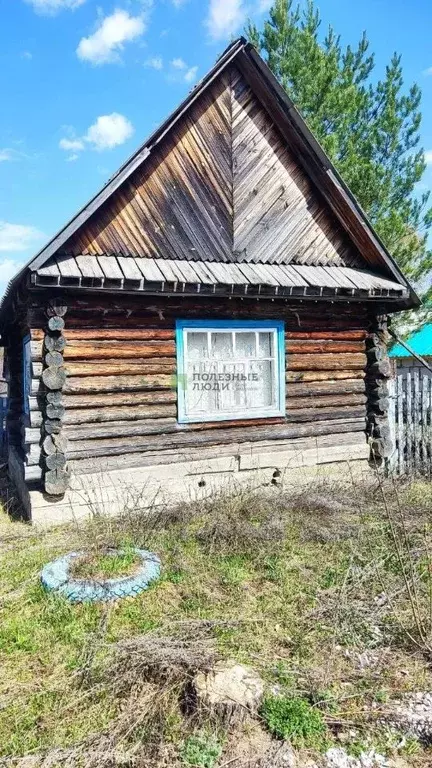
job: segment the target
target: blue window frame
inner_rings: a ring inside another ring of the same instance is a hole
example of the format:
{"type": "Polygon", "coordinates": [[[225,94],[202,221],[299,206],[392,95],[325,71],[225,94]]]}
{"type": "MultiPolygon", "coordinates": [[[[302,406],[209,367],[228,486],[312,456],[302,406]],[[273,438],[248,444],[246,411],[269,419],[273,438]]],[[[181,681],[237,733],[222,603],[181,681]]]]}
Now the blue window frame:
{"type": "Polygon", "coordinates": [[[279,417],[285,415],[285,358],[284,323],[280,321],[240,321],[178,320],[176,324],[178,409],[178,421],[182,423],[279,417]]]}

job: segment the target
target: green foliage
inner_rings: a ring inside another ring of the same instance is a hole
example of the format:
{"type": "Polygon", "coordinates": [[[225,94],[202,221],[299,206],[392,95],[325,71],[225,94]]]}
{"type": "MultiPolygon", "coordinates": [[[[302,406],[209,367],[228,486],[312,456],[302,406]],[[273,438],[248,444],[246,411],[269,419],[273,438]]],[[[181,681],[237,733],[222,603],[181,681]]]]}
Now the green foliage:
{"type": "Polygon", "coordinates": [[[184,764],[190,766],[197,766],[201,768],[213,768],[221,755],[222,748],[218,741],[212,736],[202,735],[192,735],[184,742],[180,751],[180,756],[184,764]]]}
{"type": "Polygon", "coordinates": [[[115,578],[132,574],[138,567],[140,560],[133,548],[129,548],[116,552],[106,552],[101,554],[97,553],[86,555],[75,562],[72,569],[73,575],[77,578],[94,580],[115,578]]]}
{"type": "Polygon", "coordinates": [[[306,748],[322,750],[328,745],[328,737],[327,730],[321,711],[311,706],[307,700],[300,698],[290,698],[283,696],[276,697],[270,696],[264,700],[260,713],[270,732],[280,739],[290,741],[295,748],[306,748]]]}
{"type": "MultiPolygon", "coordinates": [[[[309,126],[366,212],[378,233],[408,278],[421,285],[432,268],[432,254],[427,245],[427,236],[432,224],[432,211],[429,207],[429,192],[419,193],[419,185],[426,167],[423,150],[419,144],[421,92],[417,84],[405,88],[400,55],[394,53],[381,79],[376,77],[374,55],[370,52],[367,37],[363,34],[356,47],[343,47],[336,31],[332,27],[322,36],[320,12],[310,0],[303,13],[289,0],[275,0],[262,31],[250,24],[247,33],[306,120],[309,126]]],[[[432,302],[432,287],[427,283],[424,295],[432,302]]]]}

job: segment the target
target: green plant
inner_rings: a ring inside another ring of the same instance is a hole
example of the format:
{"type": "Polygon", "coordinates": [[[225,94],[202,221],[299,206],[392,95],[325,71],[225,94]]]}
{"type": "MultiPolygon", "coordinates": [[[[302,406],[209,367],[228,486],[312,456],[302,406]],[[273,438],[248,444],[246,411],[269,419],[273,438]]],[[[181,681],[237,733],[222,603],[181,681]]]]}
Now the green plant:
{"type": "Polygon", "coordinates": [[[263,702],[260,713],[270,732],[280,739],[290,741],[295,748],[311,748],[321,750],[328,745],[328,734],[322,713],[311,705],[307,700],[297,697],[293,698],[269,696],[263,702]]]}
{"type": "Polygon", "coordinates": [[[102,553],[91,553],[84,555],[75,562],[72,569],[73,576],[79,578],[95,580],[102,579],[106,579],[130,575],[135,572],[140,562],[140,560],[134,549],[125,549],[117,552],[106,551],[102,553]]]}
{"type": "Polygon", "coordinates": [[[204,734],[197,734],[189,737],[183,744],[180,751],[180,756],[184,764],[191,766],[198,766],[201,768],[213,768],[220,757],[222,752],[222,747],[215,737],[204,734]]]}

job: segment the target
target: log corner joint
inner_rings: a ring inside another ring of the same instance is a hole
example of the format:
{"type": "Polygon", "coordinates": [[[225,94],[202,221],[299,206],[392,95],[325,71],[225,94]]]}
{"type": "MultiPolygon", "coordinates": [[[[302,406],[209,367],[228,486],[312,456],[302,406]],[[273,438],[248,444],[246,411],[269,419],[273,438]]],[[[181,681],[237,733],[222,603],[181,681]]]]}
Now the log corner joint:
{"type": "Polygon", "coordinates": [[[66,371],[64,366],[63,353],[66,344],[66,340],[63,332],[65,325],[64,317],[67,312],[67,306],[59,299],[51,299],[47,304],[45,310],[47,321],[44,339],[43,356],[44,363],[42,378],[45,388],[44,409],[42,431],[42,452],[44,487],[47,494],[53,496],[63,496],[69,486],[71,475],[67,465],[67,439],[63,433],[64,406],[62,392],[66,379],[66,371]]]}
{"type": "Polygon", "coordinates": [[[391,437],[391,431],[389,421],[389,392],[388,381],[391,377],[392,371],[388,351],[389,334],[386,315],[378,315],[372,319],[370,331],[366,339],[367,357],[367,373],[366,377],[368,398],[367,407],[366,432],[371,452],[370,461],[377,467],[381,467],[385,459],[390,457],[394,448],[391,437]]]}

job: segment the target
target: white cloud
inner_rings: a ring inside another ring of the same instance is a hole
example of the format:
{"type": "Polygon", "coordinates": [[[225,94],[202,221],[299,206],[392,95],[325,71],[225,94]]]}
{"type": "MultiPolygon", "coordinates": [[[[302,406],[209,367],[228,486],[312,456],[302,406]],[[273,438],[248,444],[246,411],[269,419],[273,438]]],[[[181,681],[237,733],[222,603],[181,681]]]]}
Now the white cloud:
{"type": "Polygon", "coordinates": [[[427,76],[431,76],[432,74],[432,66],[430,67],[429,67],[424,70],[423,71],[423,75],[427,76]]]}
{"type": "Polygon", "coordinates": [[[195,81],[198,70],[198,66],[194,66],[189,68],[188,69],[184,76],[184,81],[187,83],[191,83],[195,81]]]}
{"type": "Polygon", "coordinates": [[[82,139],[74,139],[62,138],[59,143],[60,148],[66,151],[70,151],[75,152],[84,150],[84,143],[82,139]]]}
{"type": "Polygon", "coordinates": [[[84,140],[92,145],[92,147],[98,151],[102,151],[106,149],[110,149],[122,144],[132,136],[134,129],[130,121],[122,115],[115,112],[111,114],[98,117],[95,123],[88,129],[87,133],[84,137],[84,140]]]}
{"type": "Polygon", "coordinates": [[[270,9],[274,3],[274,0],[258,0],[257,7],[256,9],[258,13],[264,13],[270,10],[270,9]]]}
{"type": "Polygon", "coordinates": [[[155,69],[156,70],[162,70],[163,68],[163,60],[161,56],[156,56],[148,59],[144,62],[144,66],[155,69]]]}
{"type": "Polygon", "coordinates": [[[247,12],[243,0],[210,0],[208,15],[205,21],[210,37],[215,41],[221,40],[231,36],[245,23],[247,12]]]}
{"type": "Polygon", "coordinates": [[[36,12],[41,14],[52,15],[62,10],[74,10],[85,3],[87,0],[26,0],[27,3],[31,4],[36,12]]]}
{"type": "Polygon", "coordinates": [[[30,159],[30,156],[23,152],[19,150],[12,148],[4,147],[6,148],[0,148],[0,162],[4,162],[25,159],[30,159]]]}
{"type": "Polygon", "coordinates": [[[176,69],[183,70],[187,68],[187,65],[182,58],[176,58],[171,61],[171,63],[172,67],[176,69]]]}
{"type": "Polygon", "coordinates": [[[427,165],[432,165],[432,150],[429,150],[424,152],[424,158],[427,165]]]}
{"type": "Polygon", "coordinates": [[[97,151],[101,151],[113,148],[122,144],[130,138],[134,132],[133,124],[124,116],[118,113],[114,112],[112,114],[99,116],[82,137],[76,137],[72,126],[64,126],[64,130],[70,135],[59,140],[59,148],[71,154],[66,158],[68,162],[72,162],[78,159],[79,153],[85,150],[87,146],[97,151]]]}
{"type": "Polygon", "coordinates": [[[188,0],[172,0],[172,4],[177,8],[181,8],[188,0]]]}
{"type": "Polygon", "coordinates": [[[128,12],[121,10],[115,10],[113,14],[104,18],[93,35],[81,39],[77,48],[77,56],[82,60],[88,61],[95,65],[119,61],[120,57],[119,53],[123,50],[125,43],[135,40],[144,33],[146,26],[143,16],[130,16],[128,12]]]}
{"type": "Polygon", "coordinates": [[[13,278],[24,265],[23,262],[17,261],[13,261],[15,260],[7,258],[0,260],[0,291],[1,293],[1,288],[5,288],[7,283],[13,278]]]}
{"type": "Polygon", "coordinates": [[[166,78],[172,82],[183,82],[190,83],[195,81],[198,70],[198,66],[190,66],[180,57],[171,60],[170,64],[171,68],[171,73],[166,78]]]}
{"type": "Polygon", "coordinates": [[[0,252],[17,252],[26,250],[32,247],[44,237],[43,233],[35,227],[10,223],[5,221],[0,221],[0,252]]]}
{"type": "Polygon", "coordinates": [[[28,60],[32,60],[33,56],[33,55],[30,51],[26,50],[24,51],[22,51],[21,56],[22,59],[28,60]]]}

